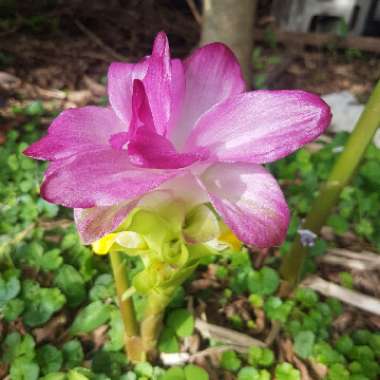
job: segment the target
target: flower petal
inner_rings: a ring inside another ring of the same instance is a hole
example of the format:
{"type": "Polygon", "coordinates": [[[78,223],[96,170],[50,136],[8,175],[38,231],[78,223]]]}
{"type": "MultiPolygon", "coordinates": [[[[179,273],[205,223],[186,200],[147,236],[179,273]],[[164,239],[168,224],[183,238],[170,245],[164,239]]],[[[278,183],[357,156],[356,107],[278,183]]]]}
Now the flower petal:
{"type": "Polygon", "coordinates": [[[177,153],[171,142],[164,137],[152,132],[145,130],[145,128],[140,128],[128,145],[128,153],[131,161],[134,165],[147,168],[168,169],[176,169],[186,167],[201,159],[206,159],[208,155],[206,151],[196,151],[189,153],[177,153]]]}
{"type": "Polygon", "coordinates": [[[141,169],[135,167],[130,164],[127,151],[106,149],[77,155],[58,166],[56,170],[50,170],[41,188],[41,194],[47,201],[72,208],[89,208],[97,206],[109,206],[119,202],[134,198],[152,190],[170,178],[180,174],[180,171],[170,170],[141,169]]]}
{"type": "Polygon", "coordinates": [[[108,72],[108,94],[110,103],[118,117],[128,125],[131,119],[132,111],[132,99],[133,83],[136,78],[142,80],[145,76],[147,72],[149,63],[149,57],[135,64],[115,62],[110,65],[108,72]]]}
{"type": "Polygon", "coordinates": [[[212,43],[196,50],[184,63],[185,73],[185,90],[181,114],[177,126],[172,133],[172,140],[177,147],[182,147],[186,139],[198,118],[206,111],[214,105],[228,98],[233,95],[243,92],[245,88],[245,84],[239,64],[236,58],[230,49],[226,46],[220,43],[212,43]]]}
{"type": "Polygon", "coordinates": [[[111,206],[107,206],[84,209],[74,209],[74,217],[77,228],[78,231],[84,244],[89,244],[99,239],[108,233],[113,231],[120,225],[137,203],[136,199],[131,201],[127,201],[111,206]]]}
{"type": "Polygon", "coordinates": [[[171,64],[169,46],[165,33],[161,32],[156,36],[154,43],[152,53],[149,59],[149,64],[146,76],[145,76],[143,81],[147,94],[156,130],[158,134],[165,135],[171,115],[171,64]]]}
{"type": "Polygon", "coordinates": [[[209,167],[200,178],[208,192],[211,202],[226,224],[232,229],[239,239],[248,244],[252,244],[261,248],[280,244],[285,237],[289,221],[289,211],[283,195],[275,179],[260,165],[241,163],[230,164],[224,163],[218,163],[209,167]]]}
{"type": "Polygon", "coordinates": [[[236,162],[267,163],[281,158],[293,152],[302,146],[318,137],[329,125],[331,118],[330,110],[327,104],[318,96],[307,92],[295,90],[269,91],[263,90],[237,95],[217,105],[201,117],[188,139],[187,144],[187,150],[202,147],[208,147],[214,154],[216,159],[225,162],[236,162]]]}
{"type": "Polygon", "coordinates": [[[27,148],[24,152],[27,156],[38,159],[49,160],[56,160],[69,157],[75,154],[98,149],[103,148],[108,145],[108,141],[111,135],[127,129],[127,126],[120,121],[115,114],[112,109],[92,106],[89,106],[81,108],[64,110],[53,122],[48,130],[48,134],[27,148]]]}

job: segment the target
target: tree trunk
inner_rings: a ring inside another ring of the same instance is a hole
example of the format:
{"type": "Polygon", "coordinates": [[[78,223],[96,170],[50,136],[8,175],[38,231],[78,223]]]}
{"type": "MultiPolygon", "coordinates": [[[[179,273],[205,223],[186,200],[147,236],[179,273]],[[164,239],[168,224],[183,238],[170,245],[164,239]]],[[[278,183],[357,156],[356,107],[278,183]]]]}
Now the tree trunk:
{"type": "Polygon", "coordinates": [[[256,4],[256,0],[203,0],[203,24],[201,40],[202,45],[215,41],[222,42],[229,46],[233,51],[237,57],[241,65],[247,85],[251,88],[251,74],[252,64],[251,59],[253,44],[253,32],[256,4]]]}

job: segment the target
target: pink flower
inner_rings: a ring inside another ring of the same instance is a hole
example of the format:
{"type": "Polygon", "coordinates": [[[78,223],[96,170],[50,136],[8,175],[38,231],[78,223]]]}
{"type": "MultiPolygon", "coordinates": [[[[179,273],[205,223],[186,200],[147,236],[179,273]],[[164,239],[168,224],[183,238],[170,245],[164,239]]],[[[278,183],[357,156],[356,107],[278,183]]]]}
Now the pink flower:
{"type": "Polygon", "coordinates": [[[156,37],[151,55],[136,64],[124,63],[111,63],[108,74],[108,90],[110,106],[106,108],[91,106],[63,111],[53,122],[46,136],[30,146],[24,153],[31,157],[51,161],[40,192],[47,201],[75,209],[76,224],[84,242],[90,243],[116,228],[144,195],[158,189],[167,189],[187,199],[189,206],[210,201],[225,222],[243,242],[261,247],[266,247],[278,244],[284,239],[289,221],[288,207],[277,182],[262,165],[286,156],[320,135],[329,124],[331,117],[329,107],[316,95],[302,91],[260,91],[246,92],[239,64],[231,51],[224,44],[214,43],[198,49],[186,60],[171,59],[166,35],[161,32],[156,37]]]}

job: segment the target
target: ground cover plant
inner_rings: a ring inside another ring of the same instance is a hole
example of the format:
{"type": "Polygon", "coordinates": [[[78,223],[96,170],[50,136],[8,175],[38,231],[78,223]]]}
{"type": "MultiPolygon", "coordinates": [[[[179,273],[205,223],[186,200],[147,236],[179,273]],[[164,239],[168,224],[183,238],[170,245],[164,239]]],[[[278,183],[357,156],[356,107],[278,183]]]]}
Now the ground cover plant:
{"type": "MultiPolygon", "coordinates": [[[[49,204],[39,198],[38,187],[45,166],[24,157],[21,152],[40,135],[39,120],[46,113],[39,103],[31,103],[27,108],[13,110],[24,119],[19,131],[9,131],[6,136],[6,143],[1,146],[2,177],[3,217],[1,223],[2,246],[1,307],[3,332],[2,347],[2,369],[4,374],[9,372],[14,379],[87,379],[110,379],[159,378],[207,378],[208,374],[189,365],[183,370],[175,368],[168,369],[148,364],[134,366],[128,363],[123,353],[122,322],[115,301],[115,292],[109,263],[81,244],[65,209],[49,204]]],[[[287,344],[293,343],[295,352],[300,358],[323,364],[329,371],[327,376],[332,379],[376,379],[379,369],[376,359],[379,355],[379,335],[365,328],[352,330],[339,336],[334,332],[333,323],[344,311],[340,302],[332,299],[322,299],[311,289],[299,289],[289,300],[278,293],[280,280],[275,268],[278,264],[277,257],[268,257],[266,264],[257,270],[252,261],[257,255],[249,254],[244,247],[237,251],[232,250],[224,256],[204,262],[200,269],[207,284],[198,283],[195,277],[185,285],[199,301],[207,302],[212,297],[222,311],[221,316],[231,328],[244,331],[249,329],[253,336],[261,337],[264,330],[260,324],[281,321],[287,344]],[[209,288],[217,283],[219,290],[209,288]],[[212,296],[216,290],[220,296],[212,296]]],[[[295,210],[287,241],[292,241],[296,232],[297,220],[305,214],[312,194],[318,187],[315,177],[324,178],[336,154],[336,147],[341,145],[347,136],[341,133],[328,143],[321,143],[321,149],[314,154],[305,149],[275,164],[272,169],[285,186],[289,202],[295,210]],[[298,187],[286,181],[302,178],[298,187]]],[[[223,352],[220,359],[220,371],[235,374],[238,379],[252,378],[265,379],[274,374],[281,379],[300,379],[300,371],[291,358],[284,359],[282,364],[277,361],[276,352],[268,348],[251,347],[245,355],[231,350],[223,352]]],[[[177,352],[194,332],[194,316],[187,311],[187,300],[181,287],[168,309],[158,347],[161,352],[177,352]]],[[[377,178],[375,174],[368,175],[368,167],[379,162],[377,148],[371,145],[351,190],[363,195],[368,194],[377,178]]],[[[348,207],[353,211],[343,215],[345,230],[336,230],[339,238],[347,230],[355,230],[360,217],[358,200],[343,193],[339,206],[343,210],[348,207]]],[[[313,248],[307,267],[308,272],[315,269],[315,258],[325,252],[328,242],[321,238],[313,248]]],[[[369,213],[378,204],[373,199],[366,215],[369,224],[374,228],[378,222],[375,213],[369,213]]],[[[341,277],[344,285],[353,287],[351,273],[341,277]]],[[[201,347],[215,347],[215,343],[204,341],[201,347]]],[[[374,244],[370,234],[361,236],[374,244]]],[[[329,222],[334,230],[340,227],[329,222]]],[[[282,250],[288,249],[286,242],[282,250]]]]}
{"type": "MultiPolygon", "coordinates": [[[[18,123],[18,128],[8,129],[0,146],[1,178],[2,219],[0,226],[1,271],[0,286],[1,342],[0,376],[16,379],[211,379],[215,378],[238,379],[376,379],[379,375],[380,336],[376,331],[379,321],[372,316],[347,307],[334,298],[322,296],[308,287],[300,287],[289,295],[278,273],[283,256],[289,252],[303,219],[307,214],[322,182],[327,179],[337,155],[346,142],[348,134],[341,134],[318,141],[279,161],[267,166],[282,186],[292,212],[289,230],[284,244],[280,248],[260,249],[244,246],[223,223],[218,237],[223,249],[221,254],[219,245],[206,247],[214,254],[197,257],[199,264],[176,283],[165,312],[161,310],[162,328],[157,340],[157,349],[148,362],[137,363],[134,358],[125,354],[123,317],[119,307],[122,301],[133,300],[138,321],[144,320],[146,307],[144,298],[152,286],[152,271],[139,281],[134,280],[146,267],[135,253],[136,245],[127,247],[130,255],[127,261],[130,288],[124,290],[120,301],[107,254],[117,237],[113,235],[97,241],[92,246],[84,246],[80,240],[68,209],[41,200],[39,189],[47,165],[27,159],[21,152],[43,135],[40,124],[57,116],[60,110],[46,111],[42,102],[35,101],[11,110],[18,123]]],[[[323,273],[324,277],[349,289],[357,289],[376,296],[375,280],[365,283],[361,274],[339,265],[329,266],[322,262],[331,246],[378,250],[378,217],[377,170],[380,160],[378,148],[371,144],[353,181],[341,194],[338,205],[307,255],[304,274],[323,273]]],[[[144,214],[140,224],[137,212],[134,227],[136,232],[150,220],[144,214]]],[[[213,221],[213,215],[202,208],[201,221],[213,221]]],[[[197,226],[198,218],[196,213],[189,216],[187,226],[197,226]]],[[[202,223],[202,232],[210,232],[209,224],[202,223]]],[[[161,225],[158,234],[165,235],[165,225],[161,225]]],[[[174,265],[181,259],[182,248],[179,257],[174,256],[174,265]]]]}

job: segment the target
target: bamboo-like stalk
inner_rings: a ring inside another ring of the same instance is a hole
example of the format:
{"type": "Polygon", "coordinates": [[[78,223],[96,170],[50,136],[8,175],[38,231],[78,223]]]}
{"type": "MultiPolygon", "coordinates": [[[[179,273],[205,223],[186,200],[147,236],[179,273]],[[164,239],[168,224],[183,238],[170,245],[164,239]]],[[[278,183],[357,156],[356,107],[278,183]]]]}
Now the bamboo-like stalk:
{"type": "Polygon", "coordinates": [[[146,360],[145,352],[139,332],[139,327],[136,318],[132,297],[123,300],[123,294],[129,289],[127,276],[125,268],[125,262],[123,262],[122,253],[118,252],[110,252],[110,260],[113,272],[115,282],[118,301],[121,314],[124,326],[125,334],[125,350],[129,360],[133,362],[140,362],[146,360]]]}
{"type": "MultiPolygon", "coordinates": [[[[322,227],[330,214],[332,209],[336,204],[343,189],[349,182],[357,169],[361,160],[377,129],[380,125],[380,80],[375,87],[360,118],[343,151],[336,162],[326,183],[321,187],[319,195],[315,200],[302,228],[310,230],[317,234],[319,234],[322,227]]],[[[293,243],[290,251],[285,257],[280,268],[280,272],[285,281],[287,281],[291,287],[295,286],[299,280],[307,251],[307,247],[302,246],[300,236],[298,236],[293,243]]]]}
{"type": "Polygon", "coordinates": [[[157,343],[161,329],[166,307],[168,305],[172,298],[176,288],[174,287],[160,291],[152,290],[147,297],[147,301],[144,312],[143,318],[141,322],[141,337],[146,354],[148,358],[155,358],[157,343]]]}

